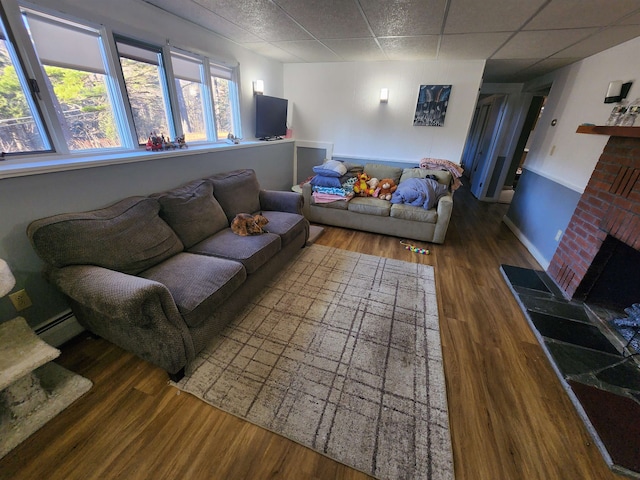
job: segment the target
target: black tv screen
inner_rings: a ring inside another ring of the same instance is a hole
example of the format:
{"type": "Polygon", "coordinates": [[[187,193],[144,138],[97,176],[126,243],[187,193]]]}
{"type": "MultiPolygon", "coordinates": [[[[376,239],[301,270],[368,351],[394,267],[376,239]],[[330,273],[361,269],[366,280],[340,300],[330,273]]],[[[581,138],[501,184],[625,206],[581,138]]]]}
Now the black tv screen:
{"type": "Polygon", "coordinates": [[[256,137],[262,140],[266,140],[277,139],[286,135],[287,125],[287,114],[288,100],[264,95],[256,95],[256,137]]]}

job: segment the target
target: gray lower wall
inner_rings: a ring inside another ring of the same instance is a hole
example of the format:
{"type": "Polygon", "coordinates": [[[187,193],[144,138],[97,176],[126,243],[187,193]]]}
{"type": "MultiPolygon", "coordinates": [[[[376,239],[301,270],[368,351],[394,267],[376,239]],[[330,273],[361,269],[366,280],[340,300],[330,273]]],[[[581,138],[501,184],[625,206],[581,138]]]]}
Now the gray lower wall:
{"type": "Polygon", "coordinates": [[[525,168],[518,182],[513,199],[506,216],[527,240],[549,264],[559,243],[555,238],[558,230],[565,231],[582,193],[573,190],[525,168]]]}
{"type": "MultiPolygon", "coordinates": [[[[41,278],[42,263],[32,249],[25,232],[29,223],[33,220],[58,213],[89,210],[102,207],[128,196],[137,195],[146,195],[168,189],[198,178],[221,172],[243,168],[253,168],[256,172],[262,188],[278,190],[290,190],[293,176],[293,142],[270,142],[264,144],[204,152],[193,149],[187,155],[130,163],[11,178],[0,180],[0,258],[5,259],[11,268],[17,281],[14,291],[25,287],[34,304],[19,314],[25,317],[32,327],[58,315],[68,308],[65,299],[41,278]]],[[[0,298],[0,322],[8,320],[18,315],[8,297],[0,298]]]]}

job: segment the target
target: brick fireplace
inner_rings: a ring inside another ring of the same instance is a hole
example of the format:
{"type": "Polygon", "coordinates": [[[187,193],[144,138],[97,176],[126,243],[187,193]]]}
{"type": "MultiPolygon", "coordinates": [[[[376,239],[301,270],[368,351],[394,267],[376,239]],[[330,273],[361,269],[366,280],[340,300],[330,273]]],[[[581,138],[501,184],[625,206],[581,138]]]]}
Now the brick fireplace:
{"type": "MultiPolygon", "coordinates": [[[[628,266],[628,262],[640,251],[640,138],[611,136],[597,164],[550,264],[547,273],[564,292],[567,297],[582,301],[586,300],[594,285],[603,274],[612,255],[611,251],[619,251],[618,256],[622,255],[623,260],[616,263],[631,268],[632,277],[637,280],[640,265],[628,266]],[[627,246],[628,251],[614,246],[618,241],[627,246]]],[[[623,272],[618,277],[629,275],[623,272]]],[[[634,300],[640,303],[640,296],[634,300]]]]}

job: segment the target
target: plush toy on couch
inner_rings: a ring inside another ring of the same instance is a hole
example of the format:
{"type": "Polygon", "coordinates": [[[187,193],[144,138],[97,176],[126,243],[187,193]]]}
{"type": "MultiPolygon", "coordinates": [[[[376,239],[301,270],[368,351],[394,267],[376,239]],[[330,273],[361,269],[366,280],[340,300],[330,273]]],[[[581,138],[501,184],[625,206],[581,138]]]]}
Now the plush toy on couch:
{"type": "Polygon", "coordinates": [[[392,194],[396,191],[397,187],[393,179],[387,178],[383,178],[379,183],[380,191],[379,189],[378,198],[385,200],[391,200],[392,194]]]}
{"type": "Polygon", "coordinates": [[[371,180],[370,176],[364,172],[358,174],[356,182],[353,187],[353,190],[356,195],[363,196],[371,196],[376,189],[371,188],[367,182],[371,180]]]}

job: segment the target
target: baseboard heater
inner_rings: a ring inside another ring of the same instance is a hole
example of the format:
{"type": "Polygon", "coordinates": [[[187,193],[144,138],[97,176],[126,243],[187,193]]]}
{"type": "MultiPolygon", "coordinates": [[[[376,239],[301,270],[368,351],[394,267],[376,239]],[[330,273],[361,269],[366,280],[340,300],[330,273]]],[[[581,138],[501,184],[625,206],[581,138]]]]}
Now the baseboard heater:
{"type": "Polygon", "coordinates": [[[85,329],[79,323],[70,309],[63,312],[59,315],[42,323],[35,328],[35,333],[44,341],[50,345],[58,347],[84,331],[85,329]]]}

